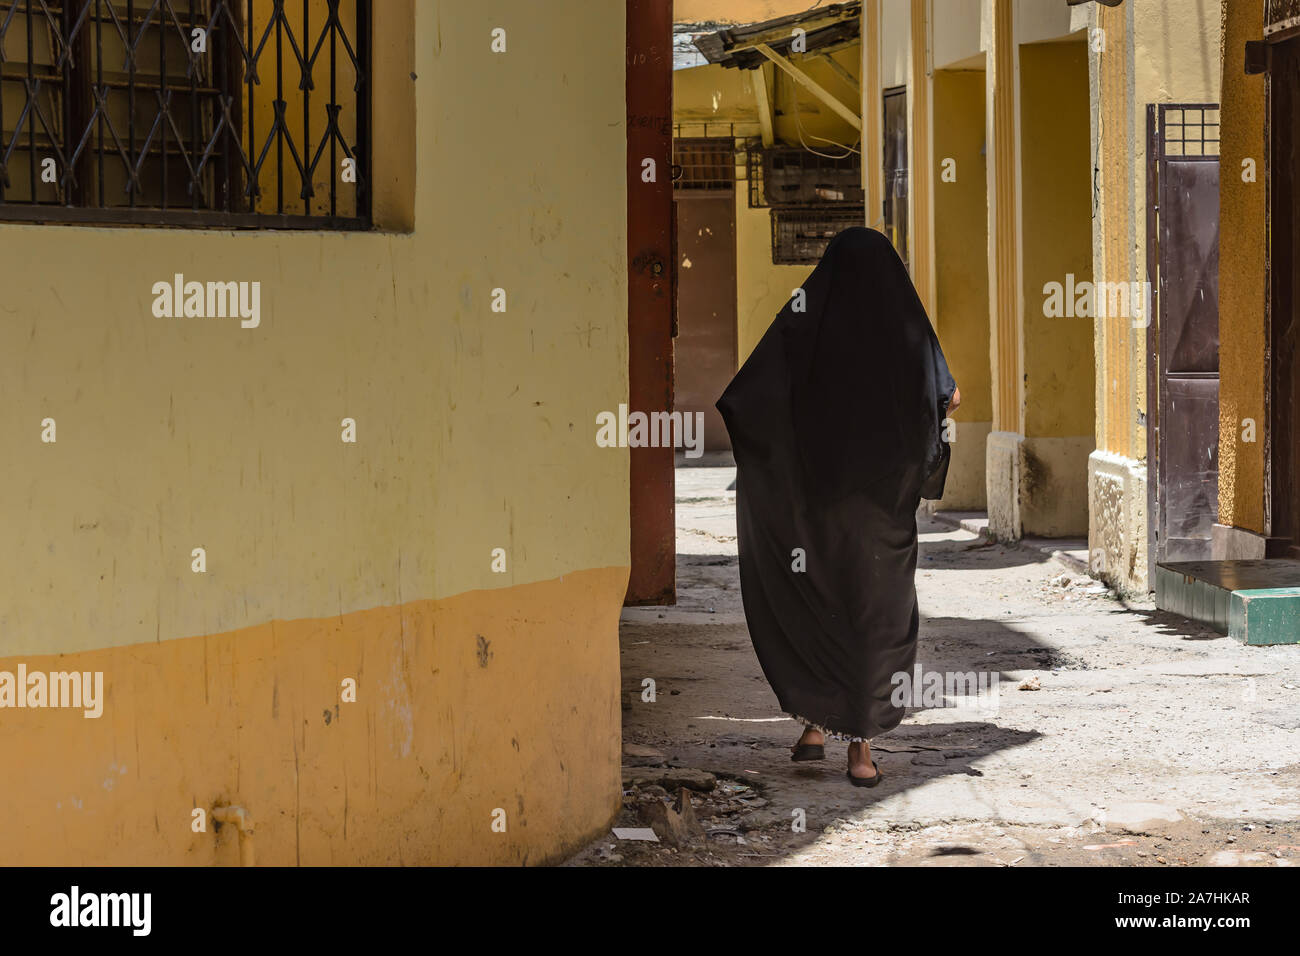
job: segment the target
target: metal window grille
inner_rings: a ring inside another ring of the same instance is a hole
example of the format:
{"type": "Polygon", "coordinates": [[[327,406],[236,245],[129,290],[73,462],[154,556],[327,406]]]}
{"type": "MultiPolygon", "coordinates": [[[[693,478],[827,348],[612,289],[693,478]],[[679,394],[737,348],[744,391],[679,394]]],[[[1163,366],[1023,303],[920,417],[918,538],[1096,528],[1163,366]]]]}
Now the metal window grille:
{"type": "Polygon", "coordinates": [[[847,202],[857,204],[865,202],[861,179],[861,158],[855,152],[839,158],[821,155],[799,147],[772,147],[762,151],[762,176],[765,201],[771,205],[788,205],[821,202],[847,202]]]}
{"type": "Polygon", "coordinates": [[[733,190],[736,178],[736,157],[733,137],[674,138],[674,185],[676,189],[691,190],[733,190]]]}
{"type": "Polygon", "coordinates": [[[769,205],[764,187],[763,172],[764,167],[763,160],[764,151],[759,142],[747,142],[746,156],[749,208],[765,208],[769,205]]]}
{"type": "Polygon", "coordinates": [[[369,226],[369,0],[0,0],[0,220],[137,223],[161,225],[355,229],[369,226]]]}
{"type": "Polygon", "coordinates": [[[834,205],[808,208],[773,207],[771,211],[773,264],[814,264],[819,262],[831,238],[848,227],[864,225],[864,206],[834,205]]]}
{"type": "Polygon", "coordinates": [[[1165,157],[1191,157],[1196,156],[1215,157],[1219,156],[1220,120],[1220,109],[1215,105],[1210,104],[1200,105],[1162,104],[1159,113],[1161,122],[1160,139],[1165,157]]]}

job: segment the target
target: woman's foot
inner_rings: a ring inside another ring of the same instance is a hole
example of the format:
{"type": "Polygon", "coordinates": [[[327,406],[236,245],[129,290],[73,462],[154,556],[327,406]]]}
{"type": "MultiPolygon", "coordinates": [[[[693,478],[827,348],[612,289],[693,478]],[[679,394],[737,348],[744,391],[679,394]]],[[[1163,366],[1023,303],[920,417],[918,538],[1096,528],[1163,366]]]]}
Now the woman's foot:
{"type": "Polygon", "coordinates": [[[823,733],[811,727],[806,727],[798,742],[792,748],[792,760],[799,761],[821,760],[825,758],[824,747],[825,738],[823,733]]]}
{"type": "Polygon", "coordinates": [[[874,785],[875,780],[879,777],[879,772],[871,757],[871,751],[869,742],[850,742],[848,746],[848,775],[855,785],[874,785]],[[857,784],[857,781],[865,781],[861,784],[857,784]]]}
{"type": "Polygon", "coordinates": [[[824,745],[825,741],[825,737],[822,732],[810,726],[806,726],[802,735],[799,739],[796,745],[824,745]]]}

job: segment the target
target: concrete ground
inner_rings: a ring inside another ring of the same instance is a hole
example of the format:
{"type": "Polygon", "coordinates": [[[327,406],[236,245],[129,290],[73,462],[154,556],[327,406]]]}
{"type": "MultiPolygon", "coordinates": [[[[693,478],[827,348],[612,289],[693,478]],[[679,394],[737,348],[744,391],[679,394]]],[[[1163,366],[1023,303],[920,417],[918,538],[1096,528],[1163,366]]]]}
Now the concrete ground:
{"type": "Polygon", "coordinates": [[[568,865],[1292,865],[1300,860],[1300,646],[1249,648],[1149,604],[1123,603],[1040,541],[1021,548],[993,544],[952,520],[921,515],[917,582],[921,613],[918,659],[926,671],[996,673],[999,693],[963,705],[910,711],[900,727],[872,742],[884,779],[876,789],[856,789],[845,780],[845,743],[829,742],[825,762],[792,764],[788,751],[801,729],[782,714],[752,651],[740,602],[731,467],[678,468],[678,605],[624,610],[621,629],[625,771],[624,811],[616,826],[657,829],[660,843],[603,836],[570,860],[568,865]],[[663,806],[685,786],[690,805],[682,819],[663,806]]]}

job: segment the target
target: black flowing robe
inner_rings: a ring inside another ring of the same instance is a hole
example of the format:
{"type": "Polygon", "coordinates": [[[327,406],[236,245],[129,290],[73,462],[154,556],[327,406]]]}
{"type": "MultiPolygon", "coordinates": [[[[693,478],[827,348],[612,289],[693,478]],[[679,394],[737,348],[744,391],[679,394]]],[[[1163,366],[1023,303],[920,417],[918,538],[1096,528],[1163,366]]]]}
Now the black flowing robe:
{"type": "Polygon", "coordinates": [[[731,438],[737,469],[737,522],[742,598],[752,642],[763,670],[784,711],[831,734],[865,740],[899,725],[905,708],[891,701],[894,674],[910,674],[915,662],[918,615],[914,576],[917,556],[916,510],[921,498],[941,498],[949,453],[942,426],[955,386],[932,327],[901,260],[881,232],[855,226],[835,235],[814,271],[778,315],[717,403],[731,438]]]}

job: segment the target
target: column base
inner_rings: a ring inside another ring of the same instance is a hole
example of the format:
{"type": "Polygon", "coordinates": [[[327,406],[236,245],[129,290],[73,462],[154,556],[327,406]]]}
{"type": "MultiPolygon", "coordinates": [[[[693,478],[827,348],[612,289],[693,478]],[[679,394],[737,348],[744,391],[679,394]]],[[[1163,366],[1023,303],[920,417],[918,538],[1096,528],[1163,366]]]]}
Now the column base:
{"type": "Polygon", "coordinates": [[[1092,575],[1099,578],[1122,594],[1144,596],[1148,593],[1148,546],[1147,471],[1145,462],[1102,451],[1094,451],[1088,458],[1089,539],[1089,570],[1092,575]]]}
{"type": "Polygon", "coordinates": [[[986,476],[986,503],[989,536],[997,540],[1017,541],[1022,537],[1021,490],[1024,467],[1024,436],[1017,433],[1002,431],[991,431],[986,442],[985,468],[986,476]]]}
{"type": "Polygon", "coordinates": [[[1266,537],[1250,530],[1233,526],[1228,526],[1216,523],[1212,527],[1212,537],[1211,550],[1212,560],[1221,561],[1225,560],[1262,559],[1266,557],[1266,537]]]}

